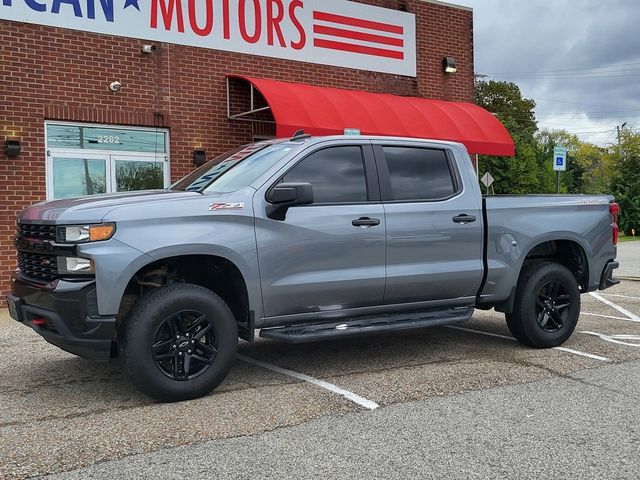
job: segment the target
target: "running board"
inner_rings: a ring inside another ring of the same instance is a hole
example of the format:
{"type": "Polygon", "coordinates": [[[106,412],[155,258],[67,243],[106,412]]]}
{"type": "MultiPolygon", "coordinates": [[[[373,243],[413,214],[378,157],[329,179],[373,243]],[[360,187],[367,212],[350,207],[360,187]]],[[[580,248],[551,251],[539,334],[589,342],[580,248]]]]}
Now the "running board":
{"type": "Polygon", "coordinates": [[[293,325],[285,327],[276,327],[260,329],[260,337],[282,341],[288,343],[300,343],[351,336],[408,330],[443,325],[460,323],[469,320],[475,310],[471,307],[444,311],[424,312],[388,315],[380,317],[363,317],[352,319],[347,319],[337,322],[293,325]]]}

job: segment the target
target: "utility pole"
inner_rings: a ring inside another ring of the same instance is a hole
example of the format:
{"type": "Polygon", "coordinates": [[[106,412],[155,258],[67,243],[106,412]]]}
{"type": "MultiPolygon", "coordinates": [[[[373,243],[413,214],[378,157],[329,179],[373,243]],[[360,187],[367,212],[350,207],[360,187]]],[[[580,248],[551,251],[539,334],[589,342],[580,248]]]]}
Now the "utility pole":
{"type": "Polygon", "coordinates": [[[618,143],[618,152],[621,159],[622,157],[622,151],[621,138],[621,134],[624,128],[627,124],[627,122],[625,122],[620,126],[616,126],[618,143]]]}

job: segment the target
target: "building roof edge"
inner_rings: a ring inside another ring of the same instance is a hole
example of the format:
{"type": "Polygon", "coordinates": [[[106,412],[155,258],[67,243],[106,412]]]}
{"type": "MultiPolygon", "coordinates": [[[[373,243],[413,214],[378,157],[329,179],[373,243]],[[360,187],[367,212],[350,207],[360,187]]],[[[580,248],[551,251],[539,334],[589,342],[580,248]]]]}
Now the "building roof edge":
{"type": "Polygon", "coordinates": [[[473,12],[473,8],[465,6],[438,0],[419,0],[425,3],[430,3],[444,6],[473,12]]]}

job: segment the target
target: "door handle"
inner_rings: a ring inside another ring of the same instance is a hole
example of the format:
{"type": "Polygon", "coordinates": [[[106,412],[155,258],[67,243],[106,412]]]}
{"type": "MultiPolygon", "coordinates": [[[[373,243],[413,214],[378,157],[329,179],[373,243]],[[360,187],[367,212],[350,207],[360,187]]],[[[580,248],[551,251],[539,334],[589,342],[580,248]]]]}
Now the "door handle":
{"type": "Polygon", "coordinates": [[[463,224],[471,223],[476,221],[476,216],[473,215],[461,214],[454,217],[453,218],[453,222],[463,224]]]}
{"type": "Polygon", "coordinates": [[[356,227],[370,227],[380,225],[380,220],[378,219],[374,219],[367,217],[362,217],[360,218],[352,221],[352,225],[356,227]]]}

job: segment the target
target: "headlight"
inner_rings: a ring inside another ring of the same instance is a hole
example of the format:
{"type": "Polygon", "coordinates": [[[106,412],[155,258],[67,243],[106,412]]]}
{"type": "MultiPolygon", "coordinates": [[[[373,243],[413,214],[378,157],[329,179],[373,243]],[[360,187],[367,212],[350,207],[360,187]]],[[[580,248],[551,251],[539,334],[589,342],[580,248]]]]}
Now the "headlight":
{"type": "Polygon", "coordinates": [[[105,223],[103,224],[66,226],[58,227],[57,232],[57,241],[63,243],[79,243],[101,241],[110,239],[115,232],[115,224],[111,223],[105,223]]]}
{"type": "Polygon", "coordinates": [[[86,258],[72,257],[57,257],[58,274],[94,274],[94,266],[92,260],[86,258]]]}

